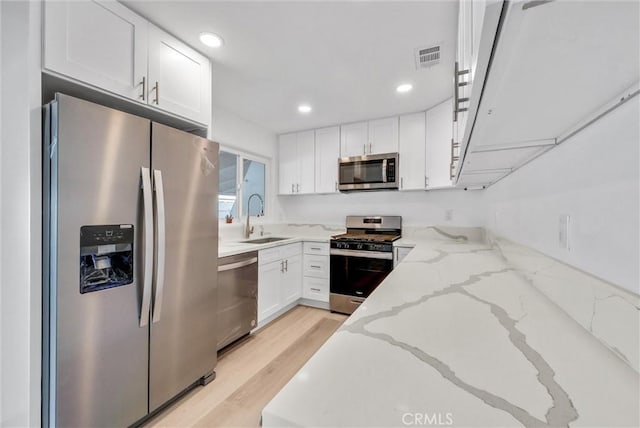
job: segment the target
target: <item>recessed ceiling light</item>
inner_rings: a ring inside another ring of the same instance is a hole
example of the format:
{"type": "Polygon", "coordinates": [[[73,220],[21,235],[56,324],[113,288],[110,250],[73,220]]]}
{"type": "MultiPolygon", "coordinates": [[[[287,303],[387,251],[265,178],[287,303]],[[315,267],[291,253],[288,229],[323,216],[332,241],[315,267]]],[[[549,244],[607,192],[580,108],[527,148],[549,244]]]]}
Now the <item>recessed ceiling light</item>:
{"type": "Polygon", "coordinates": [[[413,87],[412,84],[406,83],[404,84],[399,84],[401,85],[397,86],[396,91],[400,93],[405,93],[411,91],[413,87]]]}
{"type": "Polygon", "coordinates": [[[305,114],[310,113],[312,109],[310,105],[304,104],[302,104],[298,106],[298,111],[305,114]]]}
{"type": "Polygon", "coordinates": [[[215,34],[208,32],[204,32],[200,34],[200,41],[207,46],[217,48],[222,46],[223,45],[223,41],[221,37],[215,34]]]}

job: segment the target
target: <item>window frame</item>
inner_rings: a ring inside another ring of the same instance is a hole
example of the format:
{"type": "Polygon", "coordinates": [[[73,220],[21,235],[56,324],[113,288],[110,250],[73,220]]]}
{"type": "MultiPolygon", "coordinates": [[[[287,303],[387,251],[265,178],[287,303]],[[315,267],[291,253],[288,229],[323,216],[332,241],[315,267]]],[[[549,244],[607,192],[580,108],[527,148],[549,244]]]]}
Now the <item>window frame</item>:
{"type": "MultiPolygon", "coordinates": [[[[271,211],[270,197],[271,159],[261,155],[243,151],[229,146],[219,145],[219,152],[226,152],[237,156],[236,161],[236,201],[238,201],[237,210],[237,218],[241,218],[245,216],[243,203],[244,189],[244,182],[243,178],[244,162],[245,159],[252,161],[263,163],[265,165],[264,200],[264,217],[267,217],[271,211]]],[[[224,217],[218,220],[224,222],[224,217]]],[[[219,197],[219,189],[218,191],[218,199],[219,197]]]]}

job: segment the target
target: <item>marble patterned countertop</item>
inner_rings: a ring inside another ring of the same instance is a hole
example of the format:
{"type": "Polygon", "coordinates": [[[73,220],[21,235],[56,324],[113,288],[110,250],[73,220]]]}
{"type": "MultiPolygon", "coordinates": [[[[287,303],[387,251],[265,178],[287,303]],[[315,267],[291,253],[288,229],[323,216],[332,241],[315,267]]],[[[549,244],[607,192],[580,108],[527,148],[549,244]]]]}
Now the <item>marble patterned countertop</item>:
{"type": "Polygon", "coordinates": [[[263,244],[259,244],[248,242],[241,242],[247,240],[241,237],[241,229],[237,228],[238,230],[232,238],[228,238],[219,242],[218,253],[218,257],[224,257],[252,251],[257,251],[274,247],[303,241],[312,242],[324,242],[328,243],[332,235],[343,233],[345,229],[339,226],[329,226],[317,224],[293,224],[271,225],[264,225],[266,234],[262,235],[256,233],[249,239],[254,240],[264,238],[276,237],[287,238],[282,240],[263,244]]]}
{"type": "Polygon", "coordinates": [[[515,271],[497,251],[474,236],[460,236],[430,227],[404,237],[401,245],[416,245],[404,260],[262,411],[263,427],[290,426],[354,427],[421,426],[494,427],[590,426],[594,427],[639,426],[640,381],[638,373],[515,271]]]}

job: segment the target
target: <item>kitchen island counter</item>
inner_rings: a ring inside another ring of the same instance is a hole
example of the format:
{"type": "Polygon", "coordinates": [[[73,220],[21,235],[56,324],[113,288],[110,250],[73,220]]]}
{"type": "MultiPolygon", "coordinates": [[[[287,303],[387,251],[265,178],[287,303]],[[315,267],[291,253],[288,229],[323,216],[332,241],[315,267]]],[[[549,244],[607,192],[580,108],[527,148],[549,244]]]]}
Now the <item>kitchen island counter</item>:
{"type": "Polygon", "coordinates": [[[402,239],[413,242],[415,247],[404,260],[262,411],[263,427],[288,426],[472,426],[476,427],[551,426],[636,426],[640,425],[638,373],[515,272],[499,254],[475,236],[447,233],[435,228],[426,228],[402,239]]]}

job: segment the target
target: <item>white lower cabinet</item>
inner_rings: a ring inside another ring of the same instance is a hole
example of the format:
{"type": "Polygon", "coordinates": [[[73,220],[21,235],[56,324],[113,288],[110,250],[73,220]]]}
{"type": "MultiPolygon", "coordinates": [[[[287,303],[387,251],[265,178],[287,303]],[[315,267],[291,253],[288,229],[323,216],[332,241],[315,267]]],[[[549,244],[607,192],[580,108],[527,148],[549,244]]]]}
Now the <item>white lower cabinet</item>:
{"type": "Polygon", "coordinates": [[[304,246],[303,267],[303,276],[302,298],[309,300],[324,303],[329,303],[329,278],[330,268],[329,243],[305,242],[304,246]]]}
{"type": "Polygon", "coordinates": [[[282,313],[284,309],[298,302],[301,298],[311,301],[310,306],[324,307],[328,308],[329,296],[329,244],[325,242],[305,242],[303,255],[303,243],[288,244],[259,251],[258,302],[258,324],[260,328],[282,313]]]}
{"type": "Polygon", "coordinates": [[[302,286],[301,282],[302,274],[302,255],[299,254],[284,260],[285,266],[282,282],[283,300],[282,305],[286,306],[297,301],[302,295],[302,286]]]}
{"type": "Polygon", "coordinates": [[[271,317],[287,306],[297,301],[302,295],[302,243],[295,243],[267,249],[259,251],[258,302],[258,322],[260,326],[271,317]]]}
{"type": "Polygon", "coordinates": [[[284,271],[282,261],[280,260],[269,263],[259,266],[258,297],[258,324],[273,315],[281,308],[281,299],[280,286],[282,277],[284,271]]]}

